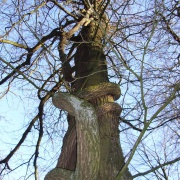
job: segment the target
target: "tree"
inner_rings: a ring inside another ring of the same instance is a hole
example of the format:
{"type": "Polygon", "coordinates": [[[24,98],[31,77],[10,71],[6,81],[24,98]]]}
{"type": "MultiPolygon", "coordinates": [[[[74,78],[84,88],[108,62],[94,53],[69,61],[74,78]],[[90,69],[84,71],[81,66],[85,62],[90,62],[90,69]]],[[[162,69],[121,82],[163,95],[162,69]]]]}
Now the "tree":
{"type": "Polygon", "coordinates": [[[33,1],[2,2],[1,15],[2,24],[1,33],[1,52],[0,56],[1,64],[1,78],[0,85],[5,89],[2,93],[2,98],[9,98],[13,92],[23,103],[24,96],[33,106],[30,110],[28,104],[24,105],[28,118],[31,116],[31,120],[24,125],[24,131],[14,147],[5,156],[0,162],[3,166],[1,171],[2,175],[10,174],[19,167],[26,166],[25,180],[34,174],[35,179],[42,178],[38,173],[38,167],[43,162],[40,158],[51,159],[50,163],[41,166],[52,169],[46,176],[45,180],[52,179],[119,179],[123,180],[136,178],[151,177],[158,179],[168,179],[176,169],[176,175],[179,176],[178,164],[180,159],[178,146],[179,142],[179,91],[180,87],[179,76],[179,57],[178,50],[180,41],[178,32],[179,8],[179,1],[133,1],[129,0],[123,1],[98,0],[64,1],[48,0],[50,1],[33,1]],[[68,128],[63,140],[61,153],[59,144],[55,145],[55,152],[60,154],[59,158],[52,158],[48,144],[59,141],[56,136],[60,134],[62,120],[67,115],[68,128]],[[34,151],[22,157],[22,161],[15,166],[10,162],[25,145],[34,151]],[[53,160],[58,162],[55,168],[49,167],[53,160]],[[60,114],[51,102],[51,96],[55,106],[61,109],[60,114]],[[33,136],[36,142],[30,141],[28,136],[33,136]],[[113,102],[120,98],[119,103],[113,102]],[[34,170],[32,171],[31,164],[33,164],[34,170]],[[163,155],[157,152],[162,151],[163,155]],[[28,114],[32,108],[32,113],[28,114]],[[161,132],[162,136],[158,137],[161,132]]]}

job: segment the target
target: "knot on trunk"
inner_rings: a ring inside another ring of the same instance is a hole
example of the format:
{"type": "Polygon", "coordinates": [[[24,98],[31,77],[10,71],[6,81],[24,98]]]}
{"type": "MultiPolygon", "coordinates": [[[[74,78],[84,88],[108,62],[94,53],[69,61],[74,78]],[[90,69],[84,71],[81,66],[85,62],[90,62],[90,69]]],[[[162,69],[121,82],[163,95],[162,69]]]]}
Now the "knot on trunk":
{"type": "Polygon", "coordinates": [[[119,99],[121,93],[119,85],[109,82],[105,82],[103,83],[98,84],[100,85],[91,86],[80,91],[76,92],[76,96],[77,96],[80,98],[87,100],[91,103],[96,107],[96,112],[98,117],[107,113],[112,112],[117,116],[119,116],[121,112],[121,108],[119,104],[114,102],[115,100],[119,99]]]}
{"type": "Polygon", "coordinates": [[[106,96],[104,95],[109,95],[113,96],[114,101],[115,100],[119,99],[121,93],[119,85],[118,85],[114,83],[108,82],[105,82],[101,83],[99,85],[91,86],[82,90],[76,92],[75,95],[80,98],[82,99],[91,100],[95,99],[99,97],[106,96]]]}
{"type": "Polygon", "coordinates": [[[120,114],[122,109],[121,108],[119,104],[117,103],[112,102],[108,102],[108,103],[103,104],[99,106],[98,106],[96,110],[97,110],[97,116],[99,117],[105,115],[107,113],[112,112],[117,116],[121,115],[120,114]]]}

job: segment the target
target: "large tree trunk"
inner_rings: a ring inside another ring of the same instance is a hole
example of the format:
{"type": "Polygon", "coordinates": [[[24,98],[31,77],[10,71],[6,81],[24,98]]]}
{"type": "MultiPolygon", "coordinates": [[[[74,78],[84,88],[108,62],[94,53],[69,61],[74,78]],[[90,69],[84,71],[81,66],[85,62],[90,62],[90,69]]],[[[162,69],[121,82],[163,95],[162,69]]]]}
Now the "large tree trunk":
{"type": "MultiPolygon", "coordinates": [[[[118,85],[109,82],[108,77],[107,71],[106,60],[103,50],[102,38],[103,38],[107,26],[105,18],[102,18],[102,21],[93,21],[87,26],[82,28],[79,37],[81,37],[81,41],[77,43],[77,50],[75,56],[75,76],[76,80],[72,83],[72,87],[74,91],[75,96],[90,102],[95,111],[97,118],[97,122],[100,142],[99,167],[98,171],[94,179],[101,180],[112,180],[116,179],[118,173],[124,164],[124,159],[122,151],[120,144],[119,133],[118,126],[119,128],[119,117],[121,110],[120,106],[116,103],[114,101],[118,99],[120,95],[120,90],[118,85]]],[[[77,151],[77,147],[81,148],[78,143],[83,140],[77,135],[77,131],[79,131],[79,126],[77,125],[77,121],[79,123],[72,113],[69,113],[68,118],[67,117],[69,126],[66,134],[63,141],[63,146],[62,151],[57,164],[56,168],[69,170],[77,172],[77,167],[78,159],[81,153],[79,149],[77,151]]],[[[130,174],[127,170],[121,179],[132,179],[130,174]]],[[[93,174],[85,174],[87,175],[83,178],[91,180],[93,174]]],[[[81,156],[88,156],[88,152],[83,155],[81,156]]],[[[91,129],[91,126],[88,126],[89,130],[91,129]]],[[[47,176],[52,178],[52,175],[47,176]]],[[[59,173],[59,177],[61,176],[59,173]]]]}

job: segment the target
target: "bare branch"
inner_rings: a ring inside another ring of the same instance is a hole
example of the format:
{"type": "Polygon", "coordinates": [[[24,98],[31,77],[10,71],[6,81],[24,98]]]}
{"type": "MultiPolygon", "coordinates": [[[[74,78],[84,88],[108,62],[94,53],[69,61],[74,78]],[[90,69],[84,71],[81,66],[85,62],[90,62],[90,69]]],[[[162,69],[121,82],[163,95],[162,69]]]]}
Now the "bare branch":
{"type": "Polygon", "coordinates": [[[22,48],[26,50],[28,50],[28,47],[22,44],[19,44],[15,42],[8,40],[4,39],[0,39],[1,44],[2,43],[5,43],[10,44],[17,47],[22,48]]]}
{"type": "Polygon", "coordinates": [[[137,178],[137,177],[146,175],[155,171],[158,169],[163,167],[169,165],[173,164],[179,161],[180,161],[180,157],[179,157],[175,159],[167,162],[159,165],[155,167],[151,167],[153,168],[149,170],[142,173],[135,174],[133,177],[133,178],[137,178]]]}

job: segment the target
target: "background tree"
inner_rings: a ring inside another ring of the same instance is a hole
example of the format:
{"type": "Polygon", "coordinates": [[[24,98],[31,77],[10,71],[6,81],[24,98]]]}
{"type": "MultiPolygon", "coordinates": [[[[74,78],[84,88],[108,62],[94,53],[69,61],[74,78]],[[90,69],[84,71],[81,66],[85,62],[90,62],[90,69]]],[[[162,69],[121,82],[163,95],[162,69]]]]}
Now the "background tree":
{"type": "MultiPolygon", "coordinates": [[[[8,176],[23,169],[23,174],[21,178],[27,179],[33,177],[42,179],[47,172],[53,168],[58,159],[57,167],[64,168],[75,172],[77,177],[77,161],[82,151],[76,148],[80,136],[75,137],[79,127],[74,117],[78,114],[71,109],[73,106],[61,103],[61,108],[69,113],[67,117],[69,127],[64,137],[64,124],[66,113],[55,108],[50,100],[56,91],[67,92],[74,95],[65,96],[64,101],[71,97],[83,102],[91,102],[87,106],[96,110],[99,136],[99,155],[100,169],[94,166],[95,178],[100,179],[126,179],[139,178],[168,179],[179,176],[179,113],[179,92],[180,86],[179,65],[179,18],[179,1],[130,1],[61,1],[34,1],[7,1],[1,3],[1,36],[0,41],[1,93],[2,104],[5,108],[5,102],[9,103],[9,113],[13,113],[13,107],[17,108],[24,115],[19,123],[14,115],[15,122],[9,122],[5,115],[1,116],[2,127],[1,134],[9,133],[7,127],[4,123],[7,122],[9,129],[11,124],[19,124],[19,128],[11,129],[13,140],[8,142],[1,137],[2,148],[4,157],[0,162],[3,166],[0,174],[8,176]],[[119,101],[121,107],[113,101],[118,99],[120,95],[119,87],[121,87],[122,94],[119,101]],[[61,145],[62,135],[64,138],[61,152],[61,145]],[[121,117],[119,115],[122,108],[121,117]],[[127,169],[128,165],[131,173],[127,169]]],[[[83,167],[88,168],[79,163],[78,167],[84,175],[88,175],[83,167]]],[[[82,153],[82,157],[91,154],[93,150],[87,149],[88,153],[82,153]]],[[[85,142],[82,137],[80,142],[85,142]]],[[[60,98],[64,97],[60,92],[60,98]]]]}

